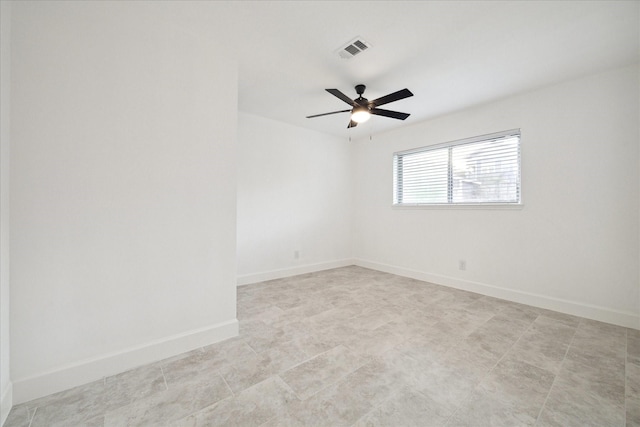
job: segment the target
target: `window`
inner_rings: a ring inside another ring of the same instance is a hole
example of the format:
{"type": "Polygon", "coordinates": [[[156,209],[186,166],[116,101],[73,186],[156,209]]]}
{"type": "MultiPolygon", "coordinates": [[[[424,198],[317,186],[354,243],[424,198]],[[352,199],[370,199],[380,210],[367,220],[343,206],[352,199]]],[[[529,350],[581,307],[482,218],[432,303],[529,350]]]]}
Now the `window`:
{"type": "Polygon", "coordinates": [[[519,205],[521,201],[520,174],[520,130],[512,130],[438,145],[394,153],[394,188],[393,203],[397,206],[465,205],[487,205],[508,204],[519,205]]]}

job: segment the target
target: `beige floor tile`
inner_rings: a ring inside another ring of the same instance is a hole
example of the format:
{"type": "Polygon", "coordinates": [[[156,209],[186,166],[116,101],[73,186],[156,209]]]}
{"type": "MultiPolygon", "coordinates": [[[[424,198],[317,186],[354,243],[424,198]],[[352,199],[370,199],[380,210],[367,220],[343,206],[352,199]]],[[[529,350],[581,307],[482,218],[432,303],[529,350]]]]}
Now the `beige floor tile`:
{"type": "Polygon", "coordinates": [[[381,358],[369,362],[332,385],[327,387],[305,400],[294,402],[289,406],[288,412],[281,425],[306,425],[343,426],[351,425],[364,415],[399,391],[403,386],[402,377],[397,374],[394,368],[381,358]]]}
{"type": "Polygon", "coordinates": [[[491,369],[495,366],[499,359],[494,354],[483,349],[466,340],[465,340],[451,347],[438,361],[442,365],[454,370],[461,375],[477,383],[484,378],[491,369]]]}
{"type": "Polygon", "coordinates": [[[605,367],[589,366],[567,360],[558,374],[556,381],[555,386],[562,387],[568,389],[579,390],[582,395],[587,395],[600,402],[617,406],[624,407],[625,399],[625,391],[624,370],[610,369],[605,367]]]}
{"type": "Polygon", "coordinates": [[[582,318],[563,313],[557,312],[551,310],[541,309],[537,309],[541,316],[561,322],[568,326],[573,327],[578,327],[582,318]]]}
{"type": "Polygon", "coordinates": [[[165,391],[137,401],[113,411],[106,413],[104,423],[105,427],[139,426],[164,426],[169,425],[173,422],[216,403],[223,399],[230,397],[234,395],[220,375],[215,375],[207,378],[207,381],[200,381],[196,383],[187,383],[181,386],[173,387],[165,391]]]}
{"type": "Polygon", "coordinates": [[[345,347],[340,345],[282,373],[281,377],[301,399],[306,399],[324,388],[332,384],[352,372],[363,364],[364,360],[350,351],[345,347]]]}
{"type": "Polygon", "coordinates": [[[530,326],[534,321],[529,319],[522,320],[515,318],[513,318],[501,312],[488,320],[477,330],[483,330],[500,336],[515,342],[530,326]]]}
{"type": "Polygon", "coordinates": [[[15,405],[11,410],[3,426],[4,427],[29,427],[34,410],[30,411],[27,405],[15,405]]]}
{"type": "Polygon", "coordinates": [[[432,335],[413,337],[403,342],[395,347],[398,351],[426,364],[443,359],[445,355],[450,349],[462,340],[457,336],[438,331],[432,335]]]}
{"type": "Polygon", "coordinates": [[[304,350],[293,341],[276,346],[249,358],[242,359],[231,365],[224,366],[220,369],[220,373],[231,389],[236,393],[263,381],[270,377],[286,370],[303,362],[308,358],[304,350]]]}
{"type": "Polygon", "coordinates": [[[524,334],[514,345],[505,356],[512,359],[524,361],[540,368],[546,369],[554,373],[558,372],[569,348],[570,339],[564,342],[559,340],[554,336],[545,334],[531,329],[524,334]]]}
{"type": "Polygon", "coordinates": [[[412,373],[412,381],[409,383],[416,389],[433,400],[446,407],[452,406],[456,407],[462,404],[468,397],[472,393],[478,382],[475,378],[471,378],[463,375],[453,368],[437,361],[426,366],[418,366],[412,373]]]}
{"type": "Polygon", "coordinates": [[[418,333],[411,334],[411,331],[407,330],[405,326],[394,321],[383,325],[373,330],[367,330],[360,333],[352,339],[346,341],[343,344],[356,355],[366,358],[377,356],[399,345],[418,333]]]}
{"type": "Polygon", "coordinates": [[[625,406],[602,400],[595,395],[577,387],[564,384],[556,383],[552,388],[544,407],[539,417],[537,425],[542,426],[572,427],[597,426],[623,426],[625,422],[625,406]]]}
{"type": "Polygon", "coordinates": [[[299,348],[303,350],[309,359],[334,348],[341,344],[341,342],[328,334],[315,334],[313,335],[304,335],[294,339],[293,341],[299,348]]]}
{"type": "Polygon", "coordinates": [[[496,357],[499,358],[503,357],[517,341],[517,339],[512,337],[502,335],[502,333],[485,329],[486,328],[481,327],[468,336],[465,341],[469,344],[492,354],[496,357]]]}
{"type": "Polygon", "coordinates": [[[489,313],[483,312],[476,312],[470,311],[465,308],[457,308],[451,310],[446,314],[444,316],[442,321],[448,323],[453,327],[460,331],[459,334],[467,336],[486,323],[487,321],[495,316],[489,313]]]}
{"type": "Polygon", "coordinates": [[[635,364],[640,365],[640,338],[636,337],[636,336],[629,332],[627,339],[627,361],[635,364]]]}
{"type": "Polygon", "coordinates": [[[640,427],[640,399],[627,399],[626,406],[626,427],[640,427]]]}
{"type": "Polygon", "coordinates": [[[514,320],[528,324],[534,321],[539,317],[539,313],[538,309],[523,304],[515,303],[510,303],[501,309],[499,314],[508,318],[514,320]]]}
{"type": "Polygon", "coordinates": [[[421,393],[410,388],[405,388],[375,408],[356,422],[353,427],[380,427],[393,426],[416,427],[443,426],[452,413],[453,408],[449,408],[434,401],[421,393]]]}
{"type": "Polygon", "coordinates": [[[277,376],[272,376],[264,381],[244,390],[234,397],[222,401],[197,413],[176,422],[175,427],[228,426],[259,426],[273,418],[284,414],[288,404],[297,398],[287,385],[277,376]]]}
{"type": "Polygon", "coordinates": [[[571,341],[577,329],[577,326],[568,326],[565,322],[541,315],[530,325],[529,331],[533,333],[538,333],[542,334],[550,339],[569,344],[571,341]]]}
{"type": "Polygon", "coordinates": [[[625,372],[626,376],[626,396],[631,399],[638,399],[640,404],[640,365],[633,363],[627,363],[625,372]]]}
{"type": "Polygon", "coordinates": [[[68,420],[72,420],[76,423],[92,419],[104,414],[109,407],[127,404],[129,399],[118,396],[113,396],[118,400],[115,402],[107,402],[106,400],[104,379],[92,383],[30,402],[29,406],[36,408],[30,425],[31,427],[50,426],[59,423],[64,423],[68,420]]]}
{"type": "Polygon", "coordinates": [[[125,403],[127,404],[135,400],[143,398],[158,392],[167,390],[165,379],[161,368],[155,364],[154,365],[144,366],[116,375],[105,378],[105,403],[107,410],[114,409],[119,406],[125,403]]]}
{"type": "Polygon", "coordinates": [[[592,336],[596,335],[601,337],[616,338],[622,341],[626,340],[627,328],[598,321],[589,319],[581,319],[578,329],[577,335],[580,335],[580,331],[584,331],[587,335],[592,336]]]}
{"type": "Polygon", "coordinates": [[[349,324],[356,329],[365,330],[374,330],[392,321],[397,320],[400,316],[392,313],[374,309],[354,317],[348,320],[349,324]]]}
{"type": "Polygon", "coordinates": [[[463,406],[451,417],[446,425],[450,427],[499,427],[530,426],[535,425],[539,409],[538,405],[533,405],[527,402],[515,402],[512,400],[500,398],[484,391],[479,390],[474,392],[468,400],[464,402],[463,406]]]}
{"type": "Polygon", "coordinates": [[[503,401],[507,401],[511,403],[524,404],[537,408],[536,415],[542,407],[555,379],[555,375],[551,372],[519,360],[507,359],[502,359],[482,381],[476,389],[503,401]]]}
{"type": "Polygon", "coordinates": [[[491,301],[486,300],[487,297],[482,297],[477,299],[464,307],[467,311],[478,314],[483,314],[492,317],[499,312],[501,307],[497,306],[491,301]]]}
{"type": "Polygon", "coordinates": [[[308,331],[294,328],[285,328],[283,324],[276,326],[272,324],[268,324],[260,320],[249,320],[251,321],[240,322],[240,335],[244,340],[254,351],[259,353],[266,350],[294,339],[296,336],[308,333],[308,331]]]}
{"type": "Polygon", "coordinates": [[[224,368],[228,368],[242,361],[257,357],[256,354],[243,340],[229,340],[206,348],[201,351],[194,352],[188,357],[171,361],[168,363],[160,363],[169,388],[187,383],[196,383],[202,380],[206,381],[209,376],[216,375],[224,368]]]}

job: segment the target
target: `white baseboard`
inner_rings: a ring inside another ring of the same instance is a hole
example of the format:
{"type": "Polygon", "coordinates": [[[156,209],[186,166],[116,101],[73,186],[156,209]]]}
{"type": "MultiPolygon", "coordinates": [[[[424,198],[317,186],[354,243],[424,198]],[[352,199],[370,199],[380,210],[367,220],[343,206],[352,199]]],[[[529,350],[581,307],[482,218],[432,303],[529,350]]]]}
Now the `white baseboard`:
{"type": "Polygon", "coordinates": [[[84,384],[126,371],[142,365],[154,362],[237,336],[239,332],[238,320],[234,319],[228,321],[161,339],[120,351],[81,361],[46,372],[13,381],[13,403],[18,404],[84,384]]]}
{"type": "Polygon", "coordinates": [[[586,318],[635,329],[640,329],[640,313],[636,313],[616,310],[605,307],[587,304],[536,294],[493,286],[487,284],[419,271],[361,259],[355,259],[355,265],[419,280],[494,297],[528,305],[560,312],[586,318]]]}
{"type": "Polygon", "coordinates": [[[297,275],[315,272],[325,270],[353,265],[355,261],[352,259],[344,259],[320,263],[298,266],[259,273],[243,275],[237,276],[237,285],[239,286],[262,282],[265,281],[289,277],[297,275]]]}
{"type": "Polygon", "coordinates": [[[0,426],[4,425],[5,422],[13,405],[13,389],[12,382],[9,380],[8,384],[2,392],[0,403],[0,426]]]}

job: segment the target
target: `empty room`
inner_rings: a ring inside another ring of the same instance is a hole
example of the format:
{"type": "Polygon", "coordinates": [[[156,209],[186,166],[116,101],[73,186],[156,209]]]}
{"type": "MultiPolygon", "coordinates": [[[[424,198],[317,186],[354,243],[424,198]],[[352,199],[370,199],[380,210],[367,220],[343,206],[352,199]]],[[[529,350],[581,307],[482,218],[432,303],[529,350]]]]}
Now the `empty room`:
{"type": "Polygon", "coordinates": [[[640,1],[40,1],[0,0],[0,155],[0,398],[2,427],[74,426],[640,426],[640,1]]]}

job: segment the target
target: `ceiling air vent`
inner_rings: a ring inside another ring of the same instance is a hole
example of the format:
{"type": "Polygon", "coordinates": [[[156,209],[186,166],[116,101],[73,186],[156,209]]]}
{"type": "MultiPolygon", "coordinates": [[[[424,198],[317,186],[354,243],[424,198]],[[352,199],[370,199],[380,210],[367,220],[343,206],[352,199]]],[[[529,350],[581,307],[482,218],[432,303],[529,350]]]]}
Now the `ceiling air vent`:
{"type": "Polygon", "coordinates": [[[359,36],[346,45],[338,49],[337,52],[342,59],[350,59],[371,47],[371,45],[363,40],[359,36]]]}

